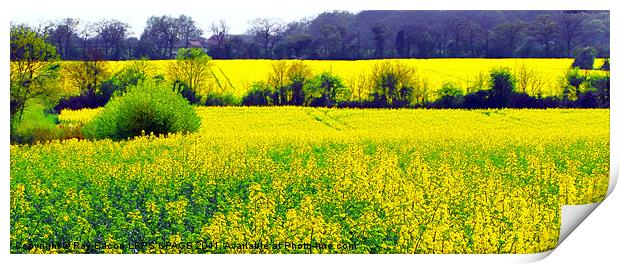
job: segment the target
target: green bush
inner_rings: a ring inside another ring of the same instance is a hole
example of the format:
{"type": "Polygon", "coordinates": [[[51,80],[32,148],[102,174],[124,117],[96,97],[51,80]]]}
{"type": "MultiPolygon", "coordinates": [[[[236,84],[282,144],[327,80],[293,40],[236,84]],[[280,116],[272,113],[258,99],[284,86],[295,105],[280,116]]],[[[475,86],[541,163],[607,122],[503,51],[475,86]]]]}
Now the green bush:
{"type": "Polygon", "coordinates": [[[206,94],[206,95],[202,97],[205,106],[233,106],[240,105],[240,102],[238,98],[233,95],[235,94],[229,93],[223,93],[211,92],[206,94]]]}
{"type": "Polygon", "coordinates": [[[256,82],[251,84],[250,88],[245,96],[241,99],[241,105],[248,106],[265,106],[274,105],[278,103],[279,96],[272,90],[275,90],[265,82],[256,82]]]}
{"type": "Polygon", "coordinates": [[[504,68],[495,68],[491,70],[490,75],[491,86],[490,95],[490,106],[494,108],[499,108],[506,107],[510,105],[512,96],[515,91],[516,83],[516,79],[512,74],[509,68],[502,67],[504,68]]]}
{"type": "Polygon", "coordinates": [[[96,139],[109,138],[118,140],[151,133],[156,135],[183,132],[195,132],[200,126],[200,119],[189,102],[179,94],[173,91],[169,86],[151,81],[147,81],[134,86],[128,87],[124,95],[112,98],[106,105],[101,113],[97,116],[83,128],[83,133],[86,137],[96,139]]]}
{"type": "Polygon", "coordinates": [[[306,87],[307,100],[311,106],[318,106],[331,107],[341,102],[348,100],[351,93],[351,90],[346,87],[340,77],[330,72],[322,72],[313,78],[306,87]]]}

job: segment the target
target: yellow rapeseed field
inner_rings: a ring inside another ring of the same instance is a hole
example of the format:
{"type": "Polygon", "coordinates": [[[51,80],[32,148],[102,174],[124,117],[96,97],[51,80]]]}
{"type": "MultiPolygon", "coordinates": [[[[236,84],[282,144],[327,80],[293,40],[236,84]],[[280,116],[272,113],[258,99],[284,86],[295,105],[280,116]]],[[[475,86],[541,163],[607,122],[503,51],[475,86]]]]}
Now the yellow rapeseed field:
{"type": "MultiPolygon", "coordinates": [[[[354,89],[360,77],[369,74],[373,66],[384,61],[398,61],[410,66],[415,67],[421,79],[428,82],[430,92],[436,91],[445,82],[452,82],[464,89],[472,86],[483,76],[488,76],[489,71],[496,67],[507,67],[517,71],[524,69],[531,71],[535,79],[541,79],[541,96],[552,96],[561,94],[562,90],[559,81],[572,64],[573,59],[534,59],[528,58],[506,59],[488,59],[464,58],[462,59],[396,59],[351,61],[309,60],[304,62],[308,64],[316,75],[324,71],[330,71],[341,77],[346,85],[354,89]]],[[[253,82],[266,81],[268,73],[271,71],[273,60],[267,60],[238,59],[239,60],[213,60],[213,82],[218,81],[225,91],[232,93],[236,96],[241,97],[246,93],[253,82]]],[[[167,74],[167,67],[171,60],[148,61],[151,74],[167,74]]],[[[108,61],[108,69],[113,72],[120,70],[132,61],[108,61]]],[[[603,59],[596,59],[595,67],[601,66],[603,59]]],[[[222,92],[220,88],[215,92],[222,92]]]]}
{"type": "MultiPolygon", "coordinates": [[[[603,199],[607,190],[609,167],[609,110],[415,110],[411,109],[381,110],[332,109],[292,107],[200,107],[196,109],[203,120],[200,132],[187,135],[179,134],[157,137],[147,135],[126,141],[67,140],[34,145],[12,145],[10,149],[11,187],[11,252],[164,253],[305,253],[530,253],[544,251],[556,247],[559,231],[561,205],[597,202],[603,199]],[[68,247],[45,248],[51,242],[72,242],[68,247]],[[258,249],[248,246],[245,242],[266,244],[258,249]]],[[[99,110],[62,111],[60,122],[78,125],[91,119],[99,110]]]]}

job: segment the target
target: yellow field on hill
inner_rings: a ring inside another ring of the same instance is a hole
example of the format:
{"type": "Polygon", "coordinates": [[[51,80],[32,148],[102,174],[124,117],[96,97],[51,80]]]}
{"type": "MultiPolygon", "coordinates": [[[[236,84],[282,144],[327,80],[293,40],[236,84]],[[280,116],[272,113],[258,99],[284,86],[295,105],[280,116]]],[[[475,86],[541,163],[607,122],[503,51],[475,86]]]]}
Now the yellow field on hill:
{"type": "MultiPolygon", "coordinates": [[[[574,59],[489,59],[466,58],[462,59],[391,59],[387,61],[399,61],[407,65],[414,66],[419,73],[421,78],[428,81],[431,94],[439,88],[445,82],[453,82],[466,89],[474,84],[481,74],[487,76],[491,69],[497,67],[508,67],[516,71],[525,68],[532,72],[542,83],[541,94],[545,96],[561,94],[561,89],[559,81],[570,67],[574,59]]],[[[243,96],[253,82],[267,80],[267,75],[271,70],[273,60],[257,60],[245,59],[243,60],[213,60],[213,72],[217,80],[226,92],[230,92],[239,97],[243,96]]],[[[353,87],[361,75],[366,75],[370,73],[372,66],[387,60],[334,61],[317,61],[309,60],[305,62],[312,68],[314,75],[326,71],[330,71],[340,76],[348,87],[353,87]]],[[[169,60],[149,61],[152,73],[166,75],[166,71],[169,60]]],[[[109,61],[109,68],[114,72],[127,65],[128,61],[109,61]]],[[[600,66],[604,60],[598,59],[595,63],[596,67],[600,66]]],[[[527,93],[535,93],[533,90],[527,93]]],[[[222,91],[218,89],[214,91],[222,91]]]]}

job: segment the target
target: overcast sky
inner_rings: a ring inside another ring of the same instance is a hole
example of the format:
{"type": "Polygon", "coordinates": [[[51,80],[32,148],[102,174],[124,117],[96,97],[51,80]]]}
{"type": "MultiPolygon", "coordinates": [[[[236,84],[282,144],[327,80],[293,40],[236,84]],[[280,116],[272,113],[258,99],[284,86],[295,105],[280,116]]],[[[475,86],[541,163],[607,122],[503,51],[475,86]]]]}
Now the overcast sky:
{"type": "Polygon", "coordinates": [[[181,14],[190,15],[201,29],[207,31],[211,23],[224,19],[230,27],[231,33],[236,34],[243,33],[247,30],[249,21],[258,17],[279,18],[286,22],[297,20],[307,17],[313,17],[326,10],[324,6],[331,6],[335,9],[355,12],[359,10],[335,4],[330,5],[328,1],[319,0],[302,2],[293,0],[285,1],[260,0],[256,1],[228,0],[211,1],[185,0],[166,1],[162,0],[139,1],[129,0],[105,0],[89,1],[57,0],[53,1],[45,0],[18,0],[20,4],[14,4],[10,10],[10,18],[12,22],[34,25],[50,20],[56,20],[68,17],[77,18],[81,21],[94,22],[103,19],[115,19],[130,24],[132,36],[138,36],[142,33],[148,17],[153,16],[170,15],[177,17],[181,14]]]}
{"type": "MultiPolygon", "coordinates": [[[[394,10],[417,9],[443,10],[448,9],[494,9],[498,10],[517,9],[580,9],[586,2],[578,0],[548,0],[544,1],[532,0],[508,1],[484,0],[330,0],[188,0],[78,0],[6,0],[2,3],[4,11],[8,9],[10,20],[14,22],[36,25],[43,21],[56,20],[68,17],[76,18],[86,22],[94,22],[104,19],[115,19],[130,24],[132,36],[139,36],[142,32],[149,16],[171,15],[177,17],[182,13],[191,16],[206,33],[211,23],[222,19],[227,21],[232,34],[244,33],[248,27],[248,21],[258,17],[279,18],[286,22],[297,20],[307,17],[313,17],[325,11],[336,10],[345,10],[353,12],[365,10],[390,9],[394,10]]],[[[589,8],[605,6],[607,2],[599,1],[593,6],[587,2],[589,8]]]]}

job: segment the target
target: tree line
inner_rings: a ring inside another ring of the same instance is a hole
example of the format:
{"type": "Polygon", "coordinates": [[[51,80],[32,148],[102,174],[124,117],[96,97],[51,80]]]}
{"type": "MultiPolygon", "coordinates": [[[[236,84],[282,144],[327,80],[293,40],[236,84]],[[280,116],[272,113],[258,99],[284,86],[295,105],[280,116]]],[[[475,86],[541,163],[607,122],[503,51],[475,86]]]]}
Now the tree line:
{"type": "Polygon", "coordinates": [[[245,95],[238,98],[225,89],[226,85],[214,75],[211,58],[202,48],[181,48],[174,52],[176,58],[167,66],[167,74],[151,75],[149,60],[133,60],[116,72],[111,72],[107,65],[108,61],[94,59],[60,62],[56,47],[46,41],[45,35],[26,26],[11,26],[10,43],[10,92],[11,136],[13,142],[33,142],[42,138],[56,138],[56,134],[71,136],[78,132],[75,128],[59,131],[55,114],[64,109],[96,108],[106,105],[111,99],[124,96],[133,87],[148,85],[169,90],[161,94],[180,96],[193,105],[272,106],[289,105],[319,107],[391,108],[553,108],[558,107],[581,108],[608,108],[610,91],[609,59],[605,59],[602,66],[596,68],[601,71],[591,72],[597,53],[594,47],[583,47],[575,57],[574,63],[559,84],[563,92],[560,96],[542,97],[542,77],[524,66],[515,69],[495,68],[487,75],[481,73],[471,86],[463,87],[445,81],[437,92],[430,91],[427,79],[419,74],[416,68],[395,60],[375,61],[369,74],[361,74],[356,78],[344,80],[330,71],[315,72],[302,60],[273,60],[265,81],[254,82],[245,95]],[[65,84],[79,89],[79,94],[71,95],[62,89],[65,84]]]}
{"type": "Polygon", "coordinates": [[[576,52],[586,47],[594,47],[599,57],[609,57],[609,11],[362,11],[358,13],[343,11],[323,12],[315,17],[285,23],[281,20],[268,18],[257,18],[249,22],[247,31],[243,34],[232,34],[226,21],[213,22],[208,29],[201,29],[192,17],[184,15],[176,17],[167,15],[149,17],[139,37],[130,36],[131,28],[129,24],[115,20],[103,20],[91,23],[72,18],[50,21],[34,27],[56,48],[61,59],[68,60],[125,60],[145,58],[152,59],[174,59],[179,48],[202,48],[214,59],[262,58],[267,59],[323,59],[338,60],[343,59],[475,57],[488,58],[517,57],[573,57],[576,52]]]}

